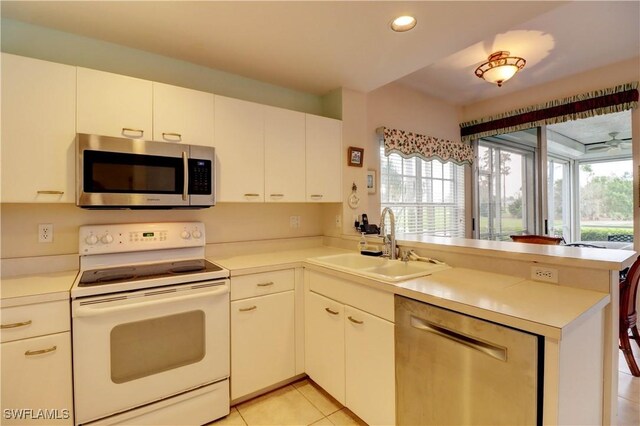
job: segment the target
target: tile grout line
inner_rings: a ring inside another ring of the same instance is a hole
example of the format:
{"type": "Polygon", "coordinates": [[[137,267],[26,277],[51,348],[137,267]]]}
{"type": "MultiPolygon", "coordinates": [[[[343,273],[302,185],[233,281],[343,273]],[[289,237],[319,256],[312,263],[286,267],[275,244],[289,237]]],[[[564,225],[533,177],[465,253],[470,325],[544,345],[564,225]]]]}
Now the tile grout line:
{"type": "Polygon", "coordinates": [[[321,411],[319,407],[318,407],[308,398],[301,392],[299,391],[298,387],[297,387],[292,384],[291,385],[293,389],[294,389],[318,411],[323,417],[314,421],[314,422],[310,424],[310,425],[326,418],[331,423],[332,423],[325,414],[321,411]]]}
{"type": "Polygon", "coordinates": [[[239,415],[243,422],[244,422],[245,426],[249,426],[249,424],[247,420],[243,417],[240,411],[237,407],[237,406],[232,407],[237,411],[239,415]]]}

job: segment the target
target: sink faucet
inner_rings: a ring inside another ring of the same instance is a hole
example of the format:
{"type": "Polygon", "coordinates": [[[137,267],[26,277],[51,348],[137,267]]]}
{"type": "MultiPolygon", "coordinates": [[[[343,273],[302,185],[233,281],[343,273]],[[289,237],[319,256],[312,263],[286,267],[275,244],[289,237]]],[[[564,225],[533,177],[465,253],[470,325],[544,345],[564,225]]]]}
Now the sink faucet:
{"type": "Polygon", "coordinates": [[[387,252],[390,259],[395,260],[396,258],[396,251],[395,228],[395,217],[393,211],[389,207],[385,207],[382,211],[380,219],[380,234],[383,239],[384,251],[387,252]],[[386,234],[385,217],[389,213],[390,223],[390,228],[391,226],[390,234],[386,234]]]}

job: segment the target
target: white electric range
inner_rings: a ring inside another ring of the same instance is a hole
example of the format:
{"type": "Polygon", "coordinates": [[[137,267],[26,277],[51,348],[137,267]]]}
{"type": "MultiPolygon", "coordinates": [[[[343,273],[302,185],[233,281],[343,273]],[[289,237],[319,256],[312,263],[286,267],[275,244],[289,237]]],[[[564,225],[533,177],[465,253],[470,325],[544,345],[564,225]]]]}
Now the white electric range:
{"type": "Polygon", "coordinates": [[[73,347],[74,397],[76,424],[142,424],[197,425],[206,423],[229,414],[229,271],[205,259],[205,228],[201,222],[171,222],[86,226],[80,228],[79,247],[81,271],[71,290],[73,347]]]}

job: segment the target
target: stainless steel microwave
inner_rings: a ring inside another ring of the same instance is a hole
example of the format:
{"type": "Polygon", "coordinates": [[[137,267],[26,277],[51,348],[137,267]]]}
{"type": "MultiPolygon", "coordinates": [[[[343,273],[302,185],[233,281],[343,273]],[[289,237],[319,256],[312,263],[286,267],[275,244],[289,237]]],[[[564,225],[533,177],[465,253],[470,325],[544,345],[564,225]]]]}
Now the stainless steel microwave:
{"type": "Polygon", "coordinates": [[[215,205],[215,151],[213,147],[157,142],[83,134],[78,134],[76,140],[76,205],[85,208],[128,208],[132,209],[159,208],[203,208],[215,205]]]}

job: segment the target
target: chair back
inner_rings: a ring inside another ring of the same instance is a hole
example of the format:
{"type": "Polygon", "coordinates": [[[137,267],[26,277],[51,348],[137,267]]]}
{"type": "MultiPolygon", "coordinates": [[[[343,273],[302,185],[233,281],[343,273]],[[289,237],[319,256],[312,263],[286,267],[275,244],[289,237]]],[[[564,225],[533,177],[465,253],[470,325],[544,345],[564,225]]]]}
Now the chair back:
{"type": "Polygon", "coordinates": [[[640,256],[639,256],[629,270],[624,281],[621,282],[620,287],[620,317],[621,325],[628,325],[629,322],[635,323],[637,317],[636,306],[637,295],[640,278],[640,256]]]}
{"type": "Polygon", "coordinates": [[[609,241],[620,242],[633,242],[633,235],[631,234],[611,234],[607,236],[607,240],[609,241]]]}
{"type": "Polygon", "coordinates": [[[564,240],[560,237],[553,237],[541,235],[511,235],[510,238],[515,242],[530,243],[535,244],[558,245],[564,240]]]}

